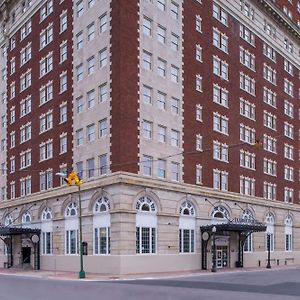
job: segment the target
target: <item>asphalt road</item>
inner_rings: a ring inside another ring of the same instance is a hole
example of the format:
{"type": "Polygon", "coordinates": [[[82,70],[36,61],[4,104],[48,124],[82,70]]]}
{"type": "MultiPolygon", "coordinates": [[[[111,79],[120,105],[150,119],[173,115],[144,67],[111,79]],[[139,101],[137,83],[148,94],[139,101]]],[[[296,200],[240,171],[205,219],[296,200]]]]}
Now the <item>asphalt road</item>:
{"type": "Polygon", "coordinates": [[[91,300],[100,299],[117,300],[122,299],[156,300],[160,299],[167,300],[187,300],[191,299],[204,300],[221,300],[263,300],[272,298],[272,300],[300,300],[300,268],[294,269],[268,270],[252,272],[220,273],[186,277],[182,278],[135,280],[107,281],[69,281],[44,279],[9,275],[0,275],[0,300],[80,300],[91,300]]]}

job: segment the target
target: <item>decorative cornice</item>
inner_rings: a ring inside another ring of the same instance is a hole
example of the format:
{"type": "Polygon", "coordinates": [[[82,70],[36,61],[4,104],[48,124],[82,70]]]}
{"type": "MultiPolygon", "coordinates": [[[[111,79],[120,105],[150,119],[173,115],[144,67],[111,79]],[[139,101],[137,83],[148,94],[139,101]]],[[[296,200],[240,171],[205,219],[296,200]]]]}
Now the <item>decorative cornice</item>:
{"type": "MultiPolygon", "coordinates": [[[[211,188],[185,183],[175,183],[167,181],[144,177],[139,175],[120,171],[91,181],[84,182],[81,186],[81,191],[84,192],[93,189],[105,188],[114,185],[121,185],[138,186],[142,188],[149,188],[156,189],[178,193],[188,194],[192,196],[199,196],[205,198],[212,198],[216,200],[229,201],[241,203],[261,206],[300,212],[300,205],[296,204],[282,202],[277,200],[268,200],[257,197],[252,197],[238,194],[238,193],[219,191],[211,188]]],[[[54,199],[78,192],[78,187],[74,186],[61,186],[63,187],[58,187],[51,190],[37,193],[29,196],[3,201],[0,204],[0,210],[14,207],[26,204],[43,201],[47,199],[54,199]]]]}
{"type": "Polygon", "coordinates": [[[268,0],[255,0],[257,4],[261,6],[267,14],[277,21],[277,22],[285,27],[296,39],[300,40],[300,29],[284,14],[282,10],[277,7],[274,3],[268,0]]]}

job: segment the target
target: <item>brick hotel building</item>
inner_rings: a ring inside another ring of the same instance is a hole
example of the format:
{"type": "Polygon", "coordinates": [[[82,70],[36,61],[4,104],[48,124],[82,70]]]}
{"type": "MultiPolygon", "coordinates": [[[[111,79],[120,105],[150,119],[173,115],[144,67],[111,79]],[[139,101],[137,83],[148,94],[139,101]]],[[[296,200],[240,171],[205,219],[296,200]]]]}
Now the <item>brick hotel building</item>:
{"type": "Polygon", "coordinates": [[[271,254],[271,265],[300,264],[300,190],[299,186],[300,128],[300,0],[77,0],[0,0],[0,112],[1,116],[0,149],[1,177],[0,226],[0,265],[74,271],[79,270],[78,215],[79,190],[69,186],[55,173],[75,170],[83,180],[81,190],[83,239],[87,244],[88,255],[84,257],[84,269],[89,272],[116,274],[207,269],[212,265],[212,236],[215,229],[217,267],[266,266],[268,242],[271,254]],[[32,238],[36,233],[39,237],[38,242],[32,238]]]}

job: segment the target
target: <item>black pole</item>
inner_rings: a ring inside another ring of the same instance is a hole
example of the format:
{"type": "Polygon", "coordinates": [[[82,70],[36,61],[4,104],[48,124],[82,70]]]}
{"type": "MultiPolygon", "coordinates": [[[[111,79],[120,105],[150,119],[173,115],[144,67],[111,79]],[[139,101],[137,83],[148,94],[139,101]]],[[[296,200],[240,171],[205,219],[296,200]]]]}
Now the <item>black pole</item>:
{"type": "Polygon", "coordinates": [[[215,236],[215,232],[212,232],[213,238],[212,256],[212,267],[211,272],[217,272],[216,259],[216,249],[215,236]]]}
{"type": "Polygon", "coordinates": [[[270,242],[270,235],[268,232],[267,237],[267,241],[268,259],[266,268],[269,269],[271,269],[270,258],[270,249],[271,251],[270,247],[271,249],[270,245],[271,247],[270,242]]]}

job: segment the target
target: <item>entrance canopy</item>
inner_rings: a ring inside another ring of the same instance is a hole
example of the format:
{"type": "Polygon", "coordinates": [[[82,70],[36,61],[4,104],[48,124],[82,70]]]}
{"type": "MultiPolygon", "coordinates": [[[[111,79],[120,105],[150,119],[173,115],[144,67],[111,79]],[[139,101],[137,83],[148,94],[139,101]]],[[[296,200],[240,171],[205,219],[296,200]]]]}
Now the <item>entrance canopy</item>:
{"type": "Polygon", "coordinates": [[[0,236],[11,236],[15,235],[30,234],[35,234],[39,235],[41,231],[40,229],[25,228],[17,227],[8,227],[4,226],[6,227],[0,227],[0,236]]]}
{"type": "Polygon", "coordinates": [[[208,225],[200,227],[201,231],[204,232],[212,233],[212,228],[215,227],[216,229],[216,233],[219,234],[224,234],[224,235],[228,232],[246,233],[249,232],[265,232],[267,227],[264,224],[260,223],[238,223],[228,222],[230,223],[214,224],[208,225]]]}

